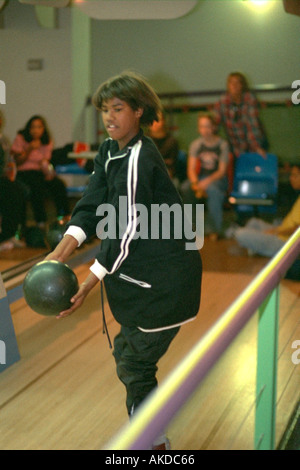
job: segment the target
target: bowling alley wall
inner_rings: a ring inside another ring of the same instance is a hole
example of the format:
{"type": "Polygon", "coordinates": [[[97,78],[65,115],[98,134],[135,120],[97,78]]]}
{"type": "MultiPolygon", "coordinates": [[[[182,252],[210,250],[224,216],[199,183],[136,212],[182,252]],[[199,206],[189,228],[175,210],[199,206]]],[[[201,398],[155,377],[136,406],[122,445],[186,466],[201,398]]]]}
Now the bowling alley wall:
{"type": "MultiPolygon", "coordinates": [[[[186,16],[172,20],[91,20],[90,88],[87,95],[96,89],[100,82],[125,69],[132,69],[146,76],[158,93],[224,90],[228,73],[238,70],[246,75],[252,87],[270,84],[289,87],[296,80],[300,80],[300,50],[299,45],[300,17],[286,13],[281,0],[271,0],[265,8],[250,8],[250,2],[241,0],[203,0],[186,16]]],[[[57,147],[85,136],[84,122],[86,109],[82,109],[82,128],[74,134],[72,119],[72,67],[71,60],[72,42],[71,25],[72,21],[71,8],[58,9],[58,27],[53,29],[42,28],[37,22],[33,6],[23,5],[16,1],[10,1],[2,15],[0,34],[0,79],[6,83],[6,104],[1,106],[6,118],[5,132],[11,140],[32,114],[39,113],[47,119],[57,147]],[[30,64],[40,64],[40,69],[30,69],[30,64]]],[[[259,99],[280,104],[261,109],[261,117],[269,137],[272,151],[278,154],[281,161],[292,160],[299,156],[300,106],[285,106],[291,101],[292,90],[275,93],[259,93],[259,99]]],[[[172,127],[183,149],[187,149],[190,141],[197,135],[196,112],[190,110],[189,105],[213,102],[218,96],[182,99],[175,104],[188,105],[185,112],[178,112],[172,116],[172,127]]],[[[94,137],[97,123],[92,123],[94,137]]],[[[82,47],[83,60],[86,49],[82,47]]],[[[80,81],[80,71],[75,80],[80,81]]],[[[80,61],[80,47],[77,55],[80,61]]]]}

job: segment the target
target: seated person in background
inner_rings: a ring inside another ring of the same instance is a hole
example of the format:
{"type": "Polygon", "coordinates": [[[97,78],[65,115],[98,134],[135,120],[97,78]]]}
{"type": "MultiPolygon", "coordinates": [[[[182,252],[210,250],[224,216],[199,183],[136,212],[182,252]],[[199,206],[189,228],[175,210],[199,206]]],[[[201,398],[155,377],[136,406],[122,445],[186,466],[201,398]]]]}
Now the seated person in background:
{"type": "Polygon", "coordinates": [[[154,121],[152,125],[149,128],[149,135],[152,139],[156,145],[166,164],[170,177],[173,181],[176,187],[178,187],[179,182],[177,178],[176,171],[177,162],[179,147],[177,140],[171,135],[167,128],[165,117],[163,113],[159,113],[159,121],[154,121]]]}
{"type": "Polygon", "coordinates": [[[249,90],[249,86],[245,76],[239,72],[231,72],[227,79],[227,91],[215,105],[214,109],[217,125],[222,125],[226,133],[228,141],[230,145],[230,149],[236,159],[241,154],[247,152],[253,152],[258,153],[264,157],[266,156],[267,140],[259,118],[259,105],[254,95],[249,90]]]}
{"type": "Polygon", "coordinates": [[[249,254],[256,254],[267,257],[273,257],[282,247],[288,239],[297,229],[300,225],[300,165],[294,165],[291,170],[290,177],[290,182],[294,190],[299,193],[299,195],[291,210],[285,217],[280,225],[276,226],[267,223],[262,220],[255,218],[249,220],[245,227],[236,229],[234,233],[235,238],[241,246],[247,249],[249,254]]]}
{"type": "Polygon", "coordinates": [[[198,129],[200,136],[191,143],[189,150],[187,174],[188,172],[189,183],[182,188],[184,202],[193,202],[193,199],[207,198],[207,202],[209,221],[212,227],[210,237],[212,240],[216,240],[222,231],[223,215],[223,205],[228,185],[227,177],[226,173],[228,164],[229,154],[228,146],[227,142],[216,134],[216,124],[213,116],[208,113],[200,113],[198,117],[198,129]]]}
{"type": "Polygon", "coordinates": [[[25,246],[16,236],[18,229],[25,224],[25,211],[24,194],[21,185],[14,181],[16,172],[13,165],[10,165],[9,156],[10,147],[8,139],[2,135],[1,131],[3,123],[3,117],[0,111],[0,251],[8,250],[17,247],[25,246]]]}
{"type": "Polygon", "coordinates": [[[60,179],[56,177],[53,167],[49,164],[53,147],[53,144],[48,131],[46,122],[41,116],[35,115],[29,119],[23,130],[19,131],[12,145],[11,151],[18,167],[17,180],[26,185],[30,190],[30,198],[32,205],[35,220],[40,228],[44,228],[47,220],[47,216],[45,206],[45,199],[47,192],[49,192],[56,206],[57,216],[63,216],[68,217],[70,213],[65,184],[60,179]]]}

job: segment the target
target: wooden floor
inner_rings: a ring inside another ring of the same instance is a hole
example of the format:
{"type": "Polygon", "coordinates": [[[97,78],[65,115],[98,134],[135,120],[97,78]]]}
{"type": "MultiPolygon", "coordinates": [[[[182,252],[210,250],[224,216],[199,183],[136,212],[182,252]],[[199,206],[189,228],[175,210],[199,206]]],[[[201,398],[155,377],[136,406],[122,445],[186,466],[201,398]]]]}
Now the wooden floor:
{"type": "MultiPolygon", "coordinates": [[[[100,309],[100,290],[96,287],[79,312],[61,321],[36,315],[28,308],[22,299],[12,305],[12,316],[21,356],[21,360],[0,374],[0,450],[30,449],[77,450],[102,449],[127,420],[124,389],[116,377],[114,361],[106,336],[102,333],[100,309]]],[[[168,430],[173,449],[179,450],[218,449],[253,449],[253,418],[256,356],[256,329],[257,319],[255,315],[205,380],[200,388],[173,421],[168,430]]],[[[214,243],[206,240],[202,252],[204,270],[202,304],[197,320],[183,327],[167,353],[160,363],[158,376],[160,381],[168,374],[243,290],[268,261],[264,258],[250,258],[230,240],[222,240],[214,243]]],[[[283,280],[281,285],[277,423],[276,439],[278,444],[299,397],[300,381],[299,366],[293,364],[291,358],[293,341],[300,338],[299,314],[300,308],[300,283],[283,280]]],[[[119,329],[106,304],[106,312],[110,337],[114,337],[119,329]]],[[[82,265],[75,271],[81,281],[85,279],[89,265],[82,265]]]]}

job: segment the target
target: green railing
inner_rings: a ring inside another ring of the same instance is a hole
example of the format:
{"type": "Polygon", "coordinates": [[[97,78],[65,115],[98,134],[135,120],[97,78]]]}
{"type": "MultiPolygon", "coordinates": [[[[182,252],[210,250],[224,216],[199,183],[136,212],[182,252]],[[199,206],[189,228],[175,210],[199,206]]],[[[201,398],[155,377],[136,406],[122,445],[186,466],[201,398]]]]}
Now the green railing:
{"type": "Polygon", "coordinates": [[[194,347],[153,394],[151,394],[136,415],[107,446],[107,450],[147,449],[151,446],[151,442],[162,432],[177,413],[241,330],[258,309],[259,311],[256,384],[254,450],[273,450],[275,446],[277,363],[279,298],[278,287],[287,270],[300,253],[300,227],[278,253],[256,277],[209,331],[194,347]]]}

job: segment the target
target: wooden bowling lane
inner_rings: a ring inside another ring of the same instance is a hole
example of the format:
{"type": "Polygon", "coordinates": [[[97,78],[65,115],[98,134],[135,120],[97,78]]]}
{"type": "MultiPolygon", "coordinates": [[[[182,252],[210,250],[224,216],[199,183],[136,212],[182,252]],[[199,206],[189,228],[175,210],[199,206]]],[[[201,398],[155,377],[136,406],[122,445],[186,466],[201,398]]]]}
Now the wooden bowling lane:
{"type": "MultiPolygon", "coordinates": [[[[100,307],[100,290],[97,286],[90,294],[81,310],[69,318],[58,321],[52,318],[45,318],[33,313],[22,299],[12,305],[12,316],[22,360],[0,374],[0,449],[101,449],[127,420],[124,389],[116,377],[114,361],[106,336],[102,334],[102,323],[100,307]]],[[[251,449],[253,425],[253,394],[256,354],[256,315],[206,379],[202,386],[170,425],[168,432],[174,449],[251,449]]],[[[233,245],[226,240],[215,244],[207,242],[203,249],[204,274],[201,311],[196,321],[184,326],[159,365],[158,377],[160,381],[167,375],[248,284],[267,260],[260,258],[248,258],[242,253],[232,254],[233,245]]],[[[291,363],[291,342],[300,338],[299,324],[300,292],[299,283],[283,281],[281,291],[277,431],[277,442],[281,436],[299,396],[299,367],[291,363]]],[[[112,339],[120,328],[112,317],[107,304],[105,306],[109,332],[112,339]]],[[[81,282],[87,274],[89,265],[83,265],[75,270],[81,282]]]]}
{"type": "MultiPolygon", "coordinates": [[[[109,405],[110,396],[114,396],[114,381],[116,388],[115,399],[124,392],[115,375],[113,360],[106,337],[102,332],[102,322],[100,312],[100,289],[95,288],[82,310],[66,319],[60,321],[40,316],[31,311],[22,299],[15,303],[12,314],[22,360],[0,375],[1,384],[0,388],[1,436],[0,448],[46,449],[81,448],[78,429],[74,424],[74,417],[79,427],[83,426],[82,440],[86,440],[88,435],[88,446],[91,442],[90,432],[95,437],[94,444],[96,449],[99,445],[99,437],[91,429],[87,432],[90,416],[94,415],[96,426],[104,420],[99,431],[101,443],[103,438],[102,426],[105,421],[108,426],[120,425],[122,410],[124,419],[126,415],[122,407],[116,407],[117,417],[111,423],[105,415],[107,411],[106,400],[109,405]],[[73,427],[77,429],[75,438],[68,430],[73,427]]],[[[113,338],[119,327],[112,319],[107,308],[107,320],[113,338]]],[[[76,269],[79,280],[83,282],[88,270],[88,265],[76,269]]],[[[108,435],[115,432],[116,428],[113,428],[108,435]]]]}
{"type": "Polygon", "coordinates": [[[27,262],[28,260],[42,256],[46,253],[47,249],[45,248],[36,248],[24,247],[18,248],[16,247],[11,250],[5,251],[0,251],[0,272],[2,273],[8,270],[11,270],[17,266],[27,262]]]}

